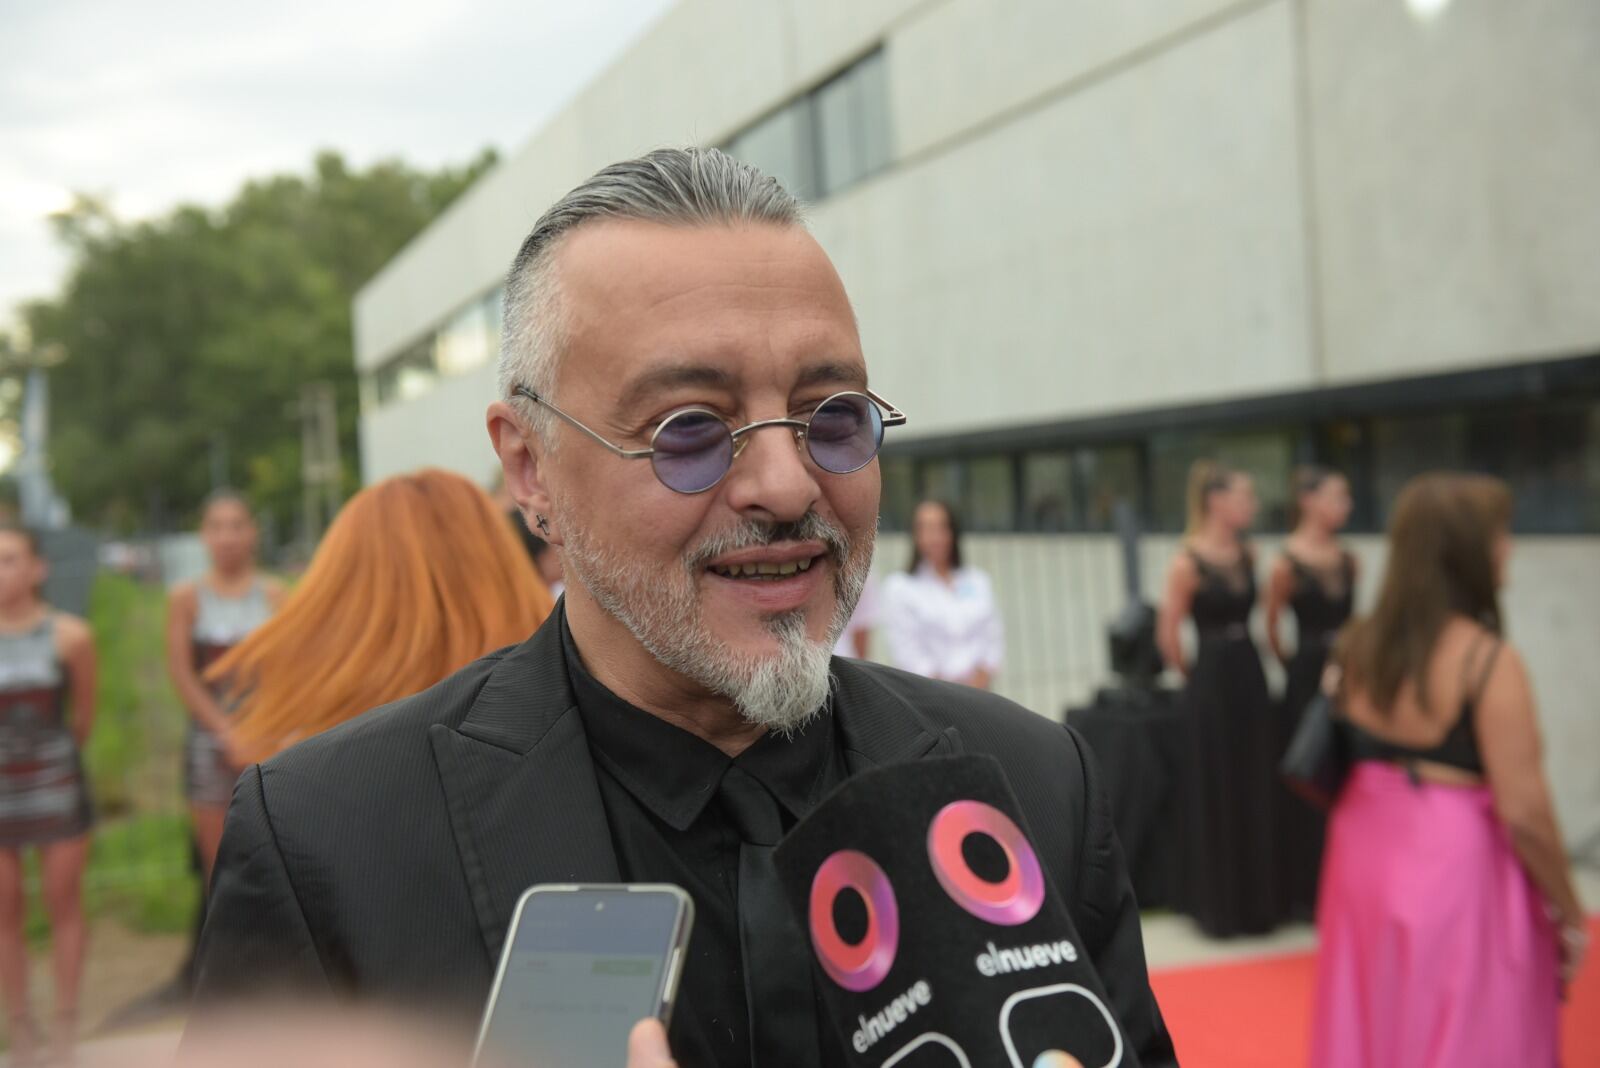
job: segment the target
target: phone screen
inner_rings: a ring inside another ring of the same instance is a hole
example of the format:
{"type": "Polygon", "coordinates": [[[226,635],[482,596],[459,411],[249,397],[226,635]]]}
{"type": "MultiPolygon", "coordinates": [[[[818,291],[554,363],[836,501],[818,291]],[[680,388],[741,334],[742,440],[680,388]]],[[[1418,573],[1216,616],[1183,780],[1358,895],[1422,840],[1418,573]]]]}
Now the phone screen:
{"type": "Polygon", "coordinates": [[[537,891],[526,898],[508,944],[496,995],[489,1009],[479,1063],[517,1068],[620,1068],[625,1063],[628,1032],[639,1020],[657,1014],[680,923],[681,898],[671,892],[588,889],[537,891]]]}

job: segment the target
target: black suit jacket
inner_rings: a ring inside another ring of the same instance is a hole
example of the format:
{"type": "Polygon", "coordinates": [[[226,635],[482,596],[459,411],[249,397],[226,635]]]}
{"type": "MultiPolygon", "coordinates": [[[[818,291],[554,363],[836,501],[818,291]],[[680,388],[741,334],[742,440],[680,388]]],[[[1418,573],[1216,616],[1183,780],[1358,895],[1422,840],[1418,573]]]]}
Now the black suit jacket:
{"type": "MultiPolygon", "coordinates": [[[[616,882],[619,872],[578,709],[568,679],[555,616],[525,643],[490,654],[429,690],[368,713],[245,771],[236,787],[218,857],[198,959],[196,993],[201,1002],[260,993],[344,994],[423,1006],[474,1021],[483,1008],[515,902],[528,886],[547,882],[616,882]]],[[[1176,1063],[1147,978],[1137,908],[1094,763],[1078,734],[995,695],[836,657],[836,713],[850,771],[962,751],[997,756],[1022,806],[1027,822],[1143,1066],[1176,1063]]]]}

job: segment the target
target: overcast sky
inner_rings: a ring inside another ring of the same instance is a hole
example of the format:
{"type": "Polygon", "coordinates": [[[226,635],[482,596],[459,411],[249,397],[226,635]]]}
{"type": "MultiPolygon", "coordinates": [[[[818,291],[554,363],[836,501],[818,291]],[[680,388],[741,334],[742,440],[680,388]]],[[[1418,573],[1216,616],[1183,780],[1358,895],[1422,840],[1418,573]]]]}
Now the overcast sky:
{"type": "Polygon", "coordinates": [[[391,155],[427,167],[466,160],[487,144],[505,151],[516,148],[671,5],[671,0],[280,0],[256,3],[203,0],[0,0],[0,324],[20,299],[54,293],[67,263],[51,238],[45,216],[67,205],[74,190],[110,195],[115,211],[128,218],[156,214],[180,202],[222,203],[245,177],[306,168],[317,148],[336,148],[358,165],[391,155]]]}

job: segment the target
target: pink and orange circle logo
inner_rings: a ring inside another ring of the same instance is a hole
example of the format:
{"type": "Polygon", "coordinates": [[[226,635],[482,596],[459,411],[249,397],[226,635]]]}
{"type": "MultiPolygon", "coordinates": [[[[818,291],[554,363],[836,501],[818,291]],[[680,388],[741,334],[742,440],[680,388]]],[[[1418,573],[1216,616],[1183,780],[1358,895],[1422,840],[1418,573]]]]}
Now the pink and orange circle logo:
{"type": "Polygon", "coordinates": [[[927,846],[932,869],[939,882],[951,899],[972,915],[995,925],[1016,926],[1031,920],[1040,911],[1046,893],[1042,870],[1033,848],[1015,822],[993,806],[971,799],[949,803],[935,816],[929,828],[927,846]],[[973,834],[988,836],[1003,852],[1008,863],[1007,875],[997,883],[986,880],[973,871],[963,852],[964,841],[973,834]]]}
{"type": "Polygon", "coordinates": [[[809,900],[809,922],[813,947],[826,974],[842,987],[860,994],[877,986],[891,970],[898,947],[899,931],[898,905],[888,876],[878,864],[865,854],[855,850],[841,850],[829,856],[815,873],[809,900]],[[847,943],[838,931],[833,908],[840,894],[848,889],[858,893],[866,905],[867,921],[865,934],[858,943],[847,943]]]}

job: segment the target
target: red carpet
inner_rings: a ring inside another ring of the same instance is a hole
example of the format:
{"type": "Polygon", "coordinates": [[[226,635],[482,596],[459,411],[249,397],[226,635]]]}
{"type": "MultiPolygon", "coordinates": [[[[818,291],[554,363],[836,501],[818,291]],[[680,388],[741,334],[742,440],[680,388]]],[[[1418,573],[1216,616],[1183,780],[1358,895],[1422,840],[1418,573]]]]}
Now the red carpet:
{"type": "MultiPolygon", "coordinates": [[[[1306,1063],[1314,973],[1314,954],[1306,953],[1154,972],[1152,982],[1184,1068],[1298,1068],[1306,1063]]],[[[1570,1068],[1600,1065],[1600,962],[1591,955],[1569,995],[1562,1018],[1563,1064],[1570,1068]]],[[[1589,927],[1594,944],[1600,945],[1600,918],[1592,918],[1589,927]]]]}

